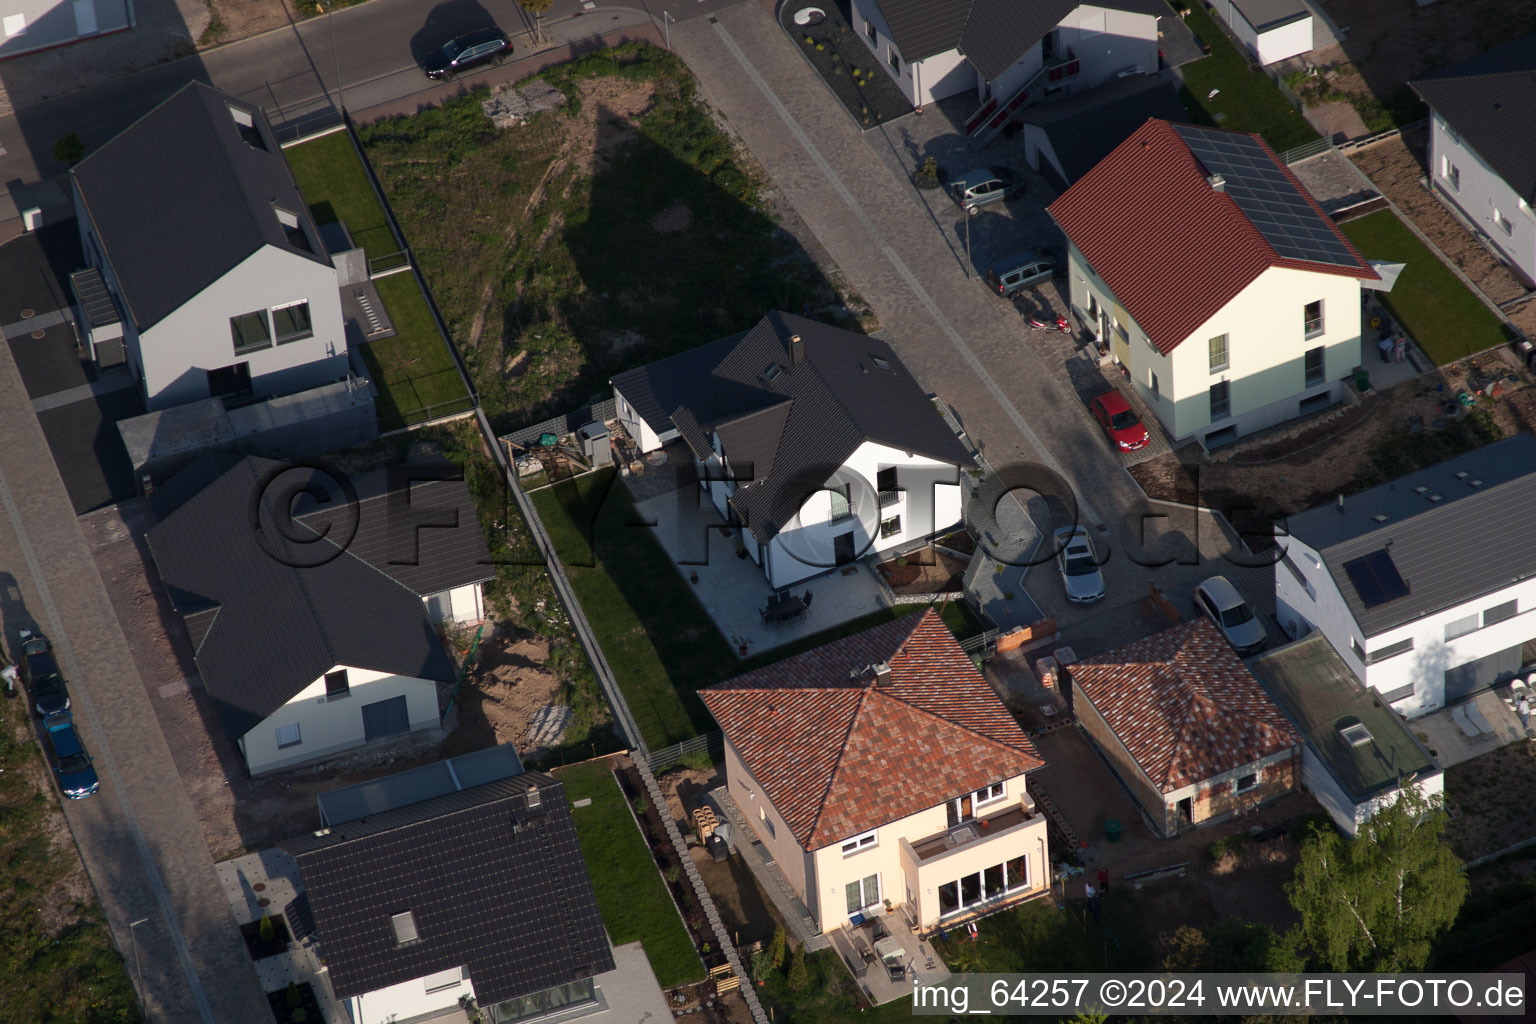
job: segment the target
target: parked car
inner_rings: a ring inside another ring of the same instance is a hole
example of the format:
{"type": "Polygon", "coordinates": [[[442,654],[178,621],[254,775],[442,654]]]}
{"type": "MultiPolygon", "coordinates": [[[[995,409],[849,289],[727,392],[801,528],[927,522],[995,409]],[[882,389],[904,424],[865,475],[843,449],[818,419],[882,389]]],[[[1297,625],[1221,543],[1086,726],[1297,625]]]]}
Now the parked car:
{"type": "Polygon", "coordinates": [[[69,711],[71,703],[65,682],[48,639],[39,632],[23,629],[19,634],[22,646],[20,667],[31,701],[34,713],[43,718],[55,713],[69,711]]]}
{"type": "Polygon", "coordinates": [[[1031,250],[994,262],[987,268],[986,279],[1001,296],[1010,297],[1023,289],[1050,279],[1055,274],[1055,264],[1053,259],[1043,252],[1031,250]]]}
{"type": "Polygon", "coordinates": [[[979,168],[958,176],[949,183],[948,188],[951,197],[965,210],[982,207],[1003,201],[1023,190],[1015,174],[1003,168],[979,168]]]}
{"type": "Polygon", "coordinates": [[[1197,586],[1194,597],[1197,608],[1209,617],[1240,656],[1246,657],[1262,650],[1267,644],[1267,633],[1262,622],[1228,579],[1219,575],[1205,580],[1197,586]]]}
{"type": "Polygon", "coordinates": [[[1105,585],[1087,528],[1081,525],[1058,528],[1053,534],[1056,544],[1058,568],[1068,601],[1085,604],[1095,602],[1105,597],[1105,585]]]}
{"type": "Polygon", "coordinates": [[[1109,391],[1090,400],[1090,410],[1118,451],[1126,452],[1136,451],[1146,446],[1149,439],[1147,430],[1120,391],[1109,391]]]}
{"type": "Polygon", "coordinates": [[[513,50],[508,36],[497,27],[488,27],[456,37],[433,51],[423,60],[422,69],[427,78],[438,80],[450,78],[463,70],[489,62],[500,63],[513,50]]]}
{"type": "Polygon", "coordinates": [[[71,714],[67,711],[49,715],[44,722],[49,742],[51,763],[61,792],[67,799],[84,799],[99,790],[99,780],[91,758],[86,752],[73,723],[71,714]]]}

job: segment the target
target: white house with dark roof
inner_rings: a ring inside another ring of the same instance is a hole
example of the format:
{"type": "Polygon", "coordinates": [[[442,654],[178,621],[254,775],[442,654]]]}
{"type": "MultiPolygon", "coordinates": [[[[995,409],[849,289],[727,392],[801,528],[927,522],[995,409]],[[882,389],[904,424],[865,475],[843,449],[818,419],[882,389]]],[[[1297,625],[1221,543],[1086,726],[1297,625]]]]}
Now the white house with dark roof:
{"type": "Polygon", "coordinates": [[[1173,441],[1195,438],[1210,449],[1288,419],[1327,408],[1341,399],[1353,370],[1361,364],[1361,286],[1380,282],[1377,274],[1258,135],[1149,120],[1047,209],[1068,238],[1068,269],[1071,303],[1080,320],[1099,336],[1173,441]]]}
{"type": "Polygon", "coordinates": [[[1536,179],[1536,34],[1527,35],[1409,83],[1432,110],[1428,160],[1430,185],[1490,241],[1527,285],[1536,284],[1536,179]]]}
{"type": "Polygon", "coordinates": [[[974,92],[979,107],[966,126],[966,133],[983,140],[998,132],[1017,111],[1097,86],[1123,73],[1156,72],[1159,66],[1157,18],[1172,11],[1160,0],[1118,0],[1106,5],[1079,4],[1076,0],[1053,0],[1023,5],[1011,0],[852,0],[850,26],[911,103],[919,107],[959,93],[974,92]]]}
{"type": "Polygon", "coordinates": [[[93,357],[103,366],[126,362],[139,381],[149,411],[215,396],[237,399],[293,394],[346,379],[349,361],[337,270],[261,109],[193,81],[85,159],[71,171],[79,230],[88,268],[73,281],[86,315],[93,357]]]}
{"type": "Polygon", "coordinates": [[[619,418],[644,451],[681,436],[697,462],[700,488],[730,528],[740,528],[745,549],[774,587],[789,586],[875,552],[907,547],[955,527],[962,519],[960,469],[971,464],[970,456],[891,348],[880,340],[781,312],[771,312],[752,329],[612,378],[619,418]]]}
{"type": "Polygon", "coordinates": [[[1188,118],[1170,72],[1161,75],[1141,74],[1119,77],[1071,97],[1022,111],[1016,118],[1022,126],[1026,162],[1062,192],[1100,163],[1111,151],[1143,125],[1150,117],[1182,122],[1188,118]]]}
{"type": "Polygon", "coordinates": [[[186,624],[203,686],[223,729],[253,775],[313,762],[364,744],[440,728],[440,691],[456,678],[456,671],[435,631],[432,598],[478,587],[489,559],[467,492],[457,499],[440,483],[429,501],[411,493],[405,523],[372,522],[380,507],[363,501],[355,535],[333,508],[295,521],[284,517],[304,488],[317,484],[315,470],[253,457],[203,456],[150,498],[161,521],[148,532],[148,546],[172,604],[186,624]],[[445,523],[456,510],[457,526],[445,523]]]}
{"type": "Polygon", "coordinates": [[[1522,433],[1370,489],[1308,510],[1276,525],[1276,540],[1284,554],[1275,570],[1277,615],[1283,628],[1295,638],[1315,629],[1325,635],[1342,660],[1379,700],[1409,718],[1459,702],[1536,665],[1536,552],[1522,533],[1536,504],[1536,437],[1522,433]]]}
{"type": "Polygon", "coordinates": [[[1314,47],[1314,15],[1304,0],[1217,0],[1213,8],[1230,28],[1234,36],[1258,64],[1268,65],[1311,51],[1314,47]]]}

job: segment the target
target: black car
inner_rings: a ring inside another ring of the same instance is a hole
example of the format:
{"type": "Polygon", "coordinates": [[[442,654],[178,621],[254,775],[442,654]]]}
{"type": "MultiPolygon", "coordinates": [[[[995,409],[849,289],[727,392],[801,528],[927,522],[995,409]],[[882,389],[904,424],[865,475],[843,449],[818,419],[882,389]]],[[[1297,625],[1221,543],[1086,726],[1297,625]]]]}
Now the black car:
{"type": "Polygon", "coordinates": [[[26,682],[34,712],[42,718],[68,710],[71,705],[66,686],[49,641],[42,634],[29,630],[21,630],[20,637],[22,644],[21,673],[26,682]]]}
{"type": "Polygon", "coordinates": [[[462,70],[489,62],[500,63],[512,50],[512,46],[506,34],[498,28],[491,27],[464,34],[453,39],[429,54],[422,63],[422,70],[428,78],[439,80],[450,78],[462,70]]]}

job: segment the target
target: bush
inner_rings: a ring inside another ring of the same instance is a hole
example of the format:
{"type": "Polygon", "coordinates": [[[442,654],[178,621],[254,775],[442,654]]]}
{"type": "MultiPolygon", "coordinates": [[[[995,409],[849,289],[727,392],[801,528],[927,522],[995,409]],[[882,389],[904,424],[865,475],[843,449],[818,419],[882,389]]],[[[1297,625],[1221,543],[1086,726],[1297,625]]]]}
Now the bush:
{"type": "Polygon", "coordinates": [[[1207,850],[1207,856],[1213,862],[1219,862],[1226,854],[1238,855],[1249,840],[1249,835],[1245,832],[1239,832],[1228,836],[1211,843],[1207,850]]]}
{"type": "Polygon", "coordinates": [[[72,166],[80,161],[84,155],[84,145],[76,133],[71,132],[56,141],[53,153],[56,160],[67,165],[72,166]]]}
{"type": "Polygon", "coordinates": [[[788,973],[786,981],[788,988],[792,991],[802,991],[809,982],[809,974],[806,962],[804,945],[800,944],[795,950],[788,973]]]}
{"type": "MultiPolygon", "coordinates": [[[[260,940],[264,943],[270,943],[274,941],[275,935],[275,925],[270,915],[263,915],[259,923],[258,933],[260,940]]],[[[290,1005],[297,1005],[295,1002],[290,1005]]]]}
{"type": "Polygon", "coordinates": [[[751,967],[751,977],[754,982],[759,983],[766,981],[770,974],[775,969],[770,955],[767,950],[760,950],[752,956],[751,967]]]}
{"type": "Polygon", "coordinates": [[[787,939],[783,926],[777,926],[771,938],[767,951],[771,965],[775,969],[782,969],[785,960],[787,939]]]}

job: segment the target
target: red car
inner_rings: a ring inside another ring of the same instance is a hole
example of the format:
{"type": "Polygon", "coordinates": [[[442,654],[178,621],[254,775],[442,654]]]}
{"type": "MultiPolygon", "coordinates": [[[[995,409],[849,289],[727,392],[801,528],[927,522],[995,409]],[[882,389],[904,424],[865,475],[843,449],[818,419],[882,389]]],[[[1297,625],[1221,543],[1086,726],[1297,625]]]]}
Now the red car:
{"type": "Polygon", "coordinates": [[[1119,391],[1111,391],[1091,399],[1090,410],[1118,450],[1125,452],[1135,451],[1147,446],[1149,433],[1119,391]]]}

